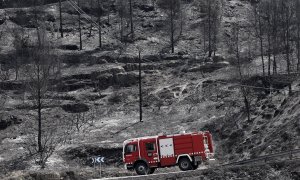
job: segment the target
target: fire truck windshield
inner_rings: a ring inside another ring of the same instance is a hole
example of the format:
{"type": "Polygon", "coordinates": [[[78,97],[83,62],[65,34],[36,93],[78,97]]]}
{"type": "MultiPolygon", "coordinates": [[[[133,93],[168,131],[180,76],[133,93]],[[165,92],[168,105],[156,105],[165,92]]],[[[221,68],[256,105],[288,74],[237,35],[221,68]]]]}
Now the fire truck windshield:
{"type": "Polygon", "coordinates": [[[137,148],[136,147],[138,146],[131,144],[130,145],[126,145],[125,150],[125,154],[129,154],[136,151],[137,148]]]}

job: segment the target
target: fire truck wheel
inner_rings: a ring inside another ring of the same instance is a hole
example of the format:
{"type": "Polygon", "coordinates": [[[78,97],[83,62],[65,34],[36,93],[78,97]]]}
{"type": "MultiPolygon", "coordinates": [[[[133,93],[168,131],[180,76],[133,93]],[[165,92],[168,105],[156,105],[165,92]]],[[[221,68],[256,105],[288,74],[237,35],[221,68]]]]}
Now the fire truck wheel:
{"type": "Polygon", "coordinates": [[[155,168],[150,168],[149,173],[149,174],[153,174],[155,172],[155,168]]]}
{"type": "Polygon", "coordinates": [[[184,157],[185,158],[180,158],[179,163],[178,161],[179,168],[183,171],[192,170],[193,168],[191,163],[189,159],[184,157]]]}
{"type": "Polygon", "coordinates": [[[144,175],[149,174],[149,170],[148,166],[144,163],[142,162],[138,162],[135,166],[136,173],[139,175],[144,175]]]}

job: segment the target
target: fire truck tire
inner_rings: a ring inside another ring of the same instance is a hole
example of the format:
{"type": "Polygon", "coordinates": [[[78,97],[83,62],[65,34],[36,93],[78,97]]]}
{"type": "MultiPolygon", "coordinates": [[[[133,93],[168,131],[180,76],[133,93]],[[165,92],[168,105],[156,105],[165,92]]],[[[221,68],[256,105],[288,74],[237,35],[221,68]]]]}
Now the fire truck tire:
{"type": "Polygon", "coordinates": [[[192,170],[193,168],[191,161],[186,157],[183,157],[179,159],[178,165],[181,170],[184,171],[192,170]]]}
{"type": "Polygon", "coordinates": [[[156,168],[150,168],[149,173],[149,174],[153,174],[154,173],[156,168]]]}
{"type": "Polygon", "coordinates": [[[135,166],[136,173],[139,175],[144,175],[149,174],[149,169],[147,165],[143,162],[138,162],[135,166]]]}

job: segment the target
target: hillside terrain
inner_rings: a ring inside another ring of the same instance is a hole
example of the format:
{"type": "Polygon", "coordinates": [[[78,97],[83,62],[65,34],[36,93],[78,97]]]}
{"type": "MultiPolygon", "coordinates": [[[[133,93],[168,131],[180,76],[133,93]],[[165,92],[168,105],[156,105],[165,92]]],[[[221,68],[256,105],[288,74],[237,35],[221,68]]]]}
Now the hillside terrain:
{"type": "MultiPolygon", "coordinates": [[[[0,177],[31,179],[37,178],[39,173],[46,174],[50,172],[64,179],[75,177],[87,178],[98,177],[91,164],[90,157],[101,155],[106,157],[103,176],[121,176],[133,174],[124,170],[122,162],[122,144],[124,140],[135,137],[156,135],[160,133],[175,134],[184,131],[188,132],[209,130],[213,135],[217,163],[222,164],[287,150],[300,148],[300,82],[297,74],[289,76],[280,73],[270,79],[262,76],[261,64],[258,55],[243,64],[242,69],[248,76],[244,80],[244,85],[253,86],[251,100],[251,116],[248,120],[236,64],[227,49],[228,43],[224,37],[231,34],[235,22],[249,22],[247,14],[254,5],[245,0],[228,0],[222,1],[219,40],[215,57],[208,58],[203,49],[201,23],[204,18],[195,1],[189,0],[183,2],[185,21],[182,32],[175,44],[175,53],[170,53],[170,45],[167,14],[159,7],[146,0],[133,2],[135,36],[133,42],[121,42],[117,2],[113,0],[105,0],[102,5],[104,10],[110,8],[109,20],[105,13],[102,17],[102,48],[98,47],[98,29],[92,26],[90,35],[90,22],[82,17],[83,50],[79,50],[78,26],[77,13],[67,1],[62,1],[64,32],[64,39],[59,36],[59,9],[58,2],[39,6],[38,17],[42,20],[46,35],[52,44],[55,57],[59,60],[61,73],[55,85],[58,89],[44,98],[45,105],[42,110],[46,125],[56,123],[60,125],[55,132],[65,138],[63,143],[58,144],[46,164],[45,169],[39,172],[40,167],[36,164],[36,160],[28,155],[28,140],[35,126],[37,113],[34,97],[26,91],[26,72],[20,68],[19,78],[15,80],[15,68],[10,62],[14,58],[16,31],[28,38],[28,45],[36,41],[36,27],[34,7],[10,8],[0,9],[0,28],[1,32],[0,51],[1,72],[7,72],[6,78],[0,81],[1,106],[0,111],[0,177]],[[141,64],[142,74],[143,121],[139,123],[139,49],[143,60],[141,64]],[[289,94],[288,85],[292,85],[293,93],[289,94]],[[275,91],[270,91],[267,87],[274,87],[275,91]],[[65,127],[70,127],[67,132],[65,127]],[[78,125],[71,129],[74,124],[78,125]]],[[[288,179],[298,179],[300,174],[299,163],[279,166],[271,165],[266,167],[265,179],[279,176],[288,179]]],[[[258,167],[243,167],[239,175],[235,168],[227,172],[226,179],[242,179],[248,177],[257,177],[258,167]]],[[[90,7],[88,0],[81,3],[81,8],[96,21],[96,10],[90,7]]],[[[201,175],[211,174],[211,179],[222,179],[224,169],[218,169],[213,172],[209,169],[201,175]]],[[[246,49],[248,41],[246,33],[242,33],[241,42],[242,49],[246,49]]],[[[177,171],[177,168],[167,168],[158,171],[163,172],[177,171]]],[[[129,25],[125,30],[125,34],[129,32],[129,25]]]]}

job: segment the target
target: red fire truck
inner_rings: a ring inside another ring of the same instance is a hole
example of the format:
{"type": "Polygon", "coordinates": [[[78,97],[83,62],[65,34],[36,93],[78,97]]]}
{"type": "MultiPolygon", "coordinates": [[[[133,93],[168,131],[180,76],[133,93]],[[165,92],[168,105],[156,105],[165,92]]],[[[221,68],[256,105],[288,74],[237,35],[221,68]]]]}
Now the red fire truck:
{"type": "Polygon", "coordinates": [[[186,133],[177,134],[173,135],[161,135],[149,137],[144,137],[131,139],[124,141],[123,146],[123,160],[125,164],[125,168],[129,170],[135,170],[137,174],[141,175],[148,174],[152,174],[155,170],[157,168],[174,166],[178,165],[181,170],[184,171],[197,169],[199,164],[203,161],[213,160],[213,150],[212,135],[207,131],[204,132],[186,133]]]}

